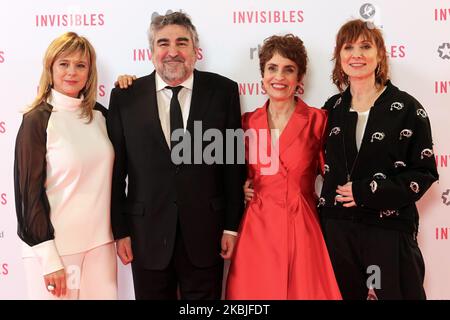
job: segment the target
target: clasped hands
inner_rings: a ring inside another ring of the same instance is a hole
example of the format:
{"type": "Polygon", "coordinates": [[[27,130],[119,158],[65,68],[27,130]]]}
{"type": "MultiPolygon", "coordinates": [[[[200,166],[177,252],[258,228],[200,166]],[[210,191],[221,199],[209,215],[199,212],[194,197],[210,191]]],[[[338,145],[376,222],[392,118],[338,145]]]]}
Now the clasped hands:
{"type": "Polygon", "coordinates": [[[352,181],[348,182],[343,186],[338,185],[338,187],[336,190],[337,196],[336,194],[335,201],[338,202],[342,203],[343,207],[352,207],[356,206],[356,203],[353,196],[352,187],[352,181]]]}

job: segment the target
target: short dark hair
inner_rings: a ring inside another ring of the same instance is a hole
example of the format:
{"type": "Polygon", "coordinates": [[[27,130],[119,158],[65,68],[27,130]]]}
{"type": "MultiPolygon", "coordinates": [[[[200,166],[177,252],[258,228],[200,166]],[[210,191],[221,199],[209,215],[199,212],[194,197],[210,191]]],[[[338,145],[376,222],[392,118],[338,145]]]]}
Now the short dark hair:
{"type": "Polygon", "coordinates": [[[298,80],[302,79],[306,72],[307,66],[307,54],[304,45],[303,41],[298,37],[292,34],[287,34],[282,36],[274,35],[270,37],[265,39],[262,47],[259,54],[260,68],[261,74],[264,78],[264,69],[266,64],[274,55],[276,53],[295,62],[298,68],[298,80]]]}

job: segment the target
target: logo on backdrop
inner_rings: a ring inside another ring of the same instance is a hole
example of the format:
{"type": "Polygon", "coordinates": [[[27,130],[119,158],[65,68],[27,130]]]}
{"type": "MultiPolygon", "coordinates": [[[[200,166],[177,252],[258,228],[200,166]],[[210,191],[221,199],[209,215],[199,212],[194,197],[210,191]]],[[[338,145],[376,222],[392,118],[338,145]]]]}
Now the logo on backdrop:
{"type": "Polygon", "coordinates": [[[382,29],[383,27],[382,23],[381,22],[380,14],[378,14],[382,11],[375,5],[371,3],[366,3],[359,7],[359,14],[361,18],[361,19],[366,20],[367,27],[370,29],[377,28],[382,29]]]}
{"type": "Polygon", "coordinates": [[[359,11],[362,18],[367,19],[365,20],[373,18],[375,16],[376,12],[375,6],[370,3],[366,3],[361,6],[359,11]]]}
{"type": "Polygon", "coordinates": [[[6,205],[7,203],[7,194],[5,193],[1,193],[0,196],[0,205],[6,205]]]}
{"type": "Polygon", "coordinates": [[[137,61],[151,61],[152,54],[149,48],[144,48],[146,49],[133,49],[133,58],[132,60],[136,62],[137,61]]]}
{"type": "Polygon", "coordinates": [[[9,268],[8,263],[4,263],[0,262],[0,276],[4,276],[8,275],[9,271],[9,268]]]}
{"type": "Polygon", "coordinates": [[[6,133],[6,123],[4,121],[0,121],[0,134],[2,134],[6,133]]]}
{"type": "Polygon", "coordinates": [[[450,20],[450,8],[436,8],[434,11],[435,14],[434,15],[435,21],[445,21],[450,20]]]}
{"type": "Polygon", "coordinates": [[[444,60],[449,59],[450,61],[450,43],[442,43],[438,48],[439,57],[444,60]]]}
{"type": "Polygon", "coordinates": [[[450,206],[450,189],[447,189],[442,195],[441,197],[444,205],[449,206],[450,206]]]}
{"type": "Polygon", "coordinates": [[[109,89],[107,92],[106,86],[102,84],[101,83],[98,87],[98,95],[99,97],[103,97],[107,94],[106,93],[110,91],[109,89]]]}
{"type": "Polygon", "coordinates": [[[387,47],[387,53],[389,57],[389,58],[393,59],[394,58],[404,58],[406,55],[406,46],[404,45],[392,45],[387,47]]]}
{"type": "Polygon", "coordinates": [[[450,228],[446,227],[436,227],[435,230],[435,240],[449,240],[449,232],[450,228]]]}
{"type": "Polygon", "coordinates": [[[51,14],[35,15],[35,27],[65,27],[98,26],[103,26],[105,23],[105,15],[102,13],[93,13],[89,14],[81,13],[67,13],[63,14],[51,14]]]}
{"type": "Polygon", "coordinates": [[[251,96],[256,95],[264,95],[267,93],[266,92],[263,87],[262,88],[261,82],[254,82],[252,83],[239,83],[239,94],[242,95],[247,95],[251,96]]]}
{"type": "MultiPolygon", "coordinates": [[[[160,14],[159,13],[155,11],[155,12],[152,13],[151,18],[152,23],[156,17],[157,19],[157,17],[162,15],[160,14]]],[[[168,9],[164,15],[167,15],[173,13],[173,11],[169,9],[169,11],[168,9]]]]}
{"type": "Polygon", "coordinates": [[[261,48],[262,47],[259,43],[257,47],[251,47],[249,51],[250,53],[250,60],[258,59],[261,48]]]}
{"type": "MultiPolygon", "coordinates": [[[[132,57],[132,61],[136,62],[151,61],[152,55],[152,54],[149,48],[145,48],[141,49],[137,48],[138,49],[133,49],[132,57]]],[[[203,49],[202,48],[198,48],[197,55],[197,60],[200,61],[204,59],[203,49]]]]}
{"type": "Polygon", "coordinates": [[[304,12],[301,10],[284,10],[282,11],[276,10],[272,11],[233,11],[233,16],[232,20],[234,24],[256,24],[279,23],[300,23],[304,22],[304,12]]]}
{"type": "MultiPolygon", "coordinates": [[[[239,93],[240,95],[251,96],[260,95],[264,95],[267,93],[263,86],[261,82],[249,82],[251,83],[246,82],[242,82],[238,84],[239,88],[239,93]]],[[[297,94],[301,95],[304,94],[304,84],[302,83],[301,82],[300,86],[297,91],[297,94]]]]}
{"type": "Polygon", "coordinates": [[[437,167],[443,168],[447,168],[448,167],[448,163],[450,159],[450,155],[435,155],[435,158],[437,167]]]}
{"type": "Polygon", "coordinates": [[[2,231],[4,230],[0,231],[0,240],[4,239],[5,235],[4,236],[4,231],[2,231]]]}
{"type": "Polygon", "coordinates": [[[2,52],[0,49],[0,63],[4,63],[5,61],[5,57],[4,59],[5,54],[3,50],[2,52]]]}
{"type": "Polygon", "coordinates": [[[446,94],[450,92],[450,81],[435,81],[434,92],[436,94],[446,94]]]}

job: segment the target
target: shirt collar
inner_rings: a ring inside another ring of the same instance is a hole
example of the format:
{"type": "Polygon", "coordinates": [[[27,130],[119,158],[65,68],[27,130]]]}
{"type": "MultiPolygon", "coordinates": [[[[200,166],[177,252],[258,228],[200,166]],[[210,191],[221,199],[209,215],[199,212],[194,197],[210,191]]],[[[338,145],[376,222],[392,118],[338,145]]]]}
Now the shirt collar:
{"type": "MultiPolygon", "coordinates": [[[[157,72],[155,72],[156,90],[157,92],[162,90],[165,89],[166,86],[171,86],[165,82],[160,76],[157,72]]],[[[194,76],[193,72],[190,76],[190,77],[180,84],[180,86],[182,86],[187,89],[192,90],[193,86],[194,76]]]]}

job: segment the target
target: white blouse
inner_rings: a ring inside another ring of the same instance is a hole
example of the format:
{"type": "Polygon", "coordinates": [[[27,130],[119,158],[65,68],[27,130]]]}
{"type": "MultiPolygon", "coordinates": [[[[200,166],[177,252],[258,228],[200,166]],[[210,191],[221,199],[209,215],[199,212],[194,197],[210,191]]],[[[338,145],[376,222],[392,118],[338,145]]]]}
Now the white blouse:
{"type": "Polygon", "coordinates": [[[54,230],[54,240],[49,240],[30,246],[24,243],[23,257],[36,256],[40,257],[44,267],[44,275],[63,268],[60,256],[84,252],[96,247],[113,241],[110,219],[110,206],[112,171],[114,156],[114,151],[107,134],[105,118],[101,111],[93,110],[93,121],[88,124],[86,118],[80,118],[80,107],[81,99],[72,98],[53,90],[47,102],[53,107],[46,129],[46,171],[45,190],[50,208],[50,220],[54,230]]]}

